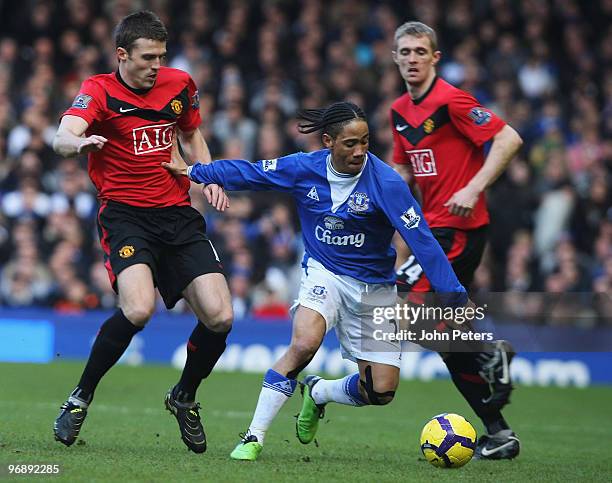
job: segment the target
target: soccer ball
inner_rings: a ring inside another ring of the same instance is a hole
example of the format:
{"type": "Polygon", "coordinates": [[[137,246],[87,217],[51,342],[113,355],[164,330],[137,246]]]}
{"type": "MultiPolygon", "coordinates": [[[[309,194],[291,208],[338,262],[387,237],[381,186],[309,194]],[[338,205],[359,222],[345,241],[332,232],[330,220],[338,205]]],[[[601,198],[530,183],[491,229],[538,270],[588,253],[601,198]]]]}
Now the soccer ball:
{"type": "Polygon", "coordinates": [[[474,428],[466,419],[459,415],[451,413],[443,413],[432,418],[423,428],[420,439],[421,450],[428,462],[437,467],[446,468],[458,468],[469,462],[473,455],[476,444],[476,432],[474,428]]]}

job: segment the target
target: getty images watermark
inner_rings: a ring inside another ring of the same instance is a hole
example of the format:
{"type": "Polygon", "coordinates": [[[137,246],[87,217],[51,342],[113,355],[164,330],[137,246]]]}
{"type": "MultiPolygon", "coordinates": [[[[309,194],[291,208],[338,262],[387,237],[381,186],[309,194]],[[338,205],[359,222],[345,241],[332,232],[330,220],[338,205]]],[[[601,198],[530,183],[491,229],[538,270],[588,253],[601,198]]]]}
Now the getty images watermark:
{"type": "Polygon", "coordinates": [[[430,306],[423,304],[416,305],[399,303],[392,306],[374,306],[372,313],[372,321],[374,325],[372,332],[372,336],[375,341],[405,341],[419,343],[425,342],[478,341],[486,342],[495,340],[492,332],[477,332],[468,327],[473,322],[481,321],[485,318],[487,305],[482,306],[446,307],[430,306]]]}
{"type": "Polygon", "coordinates": [[[462,307],[452,307],[453,294],[419,293],[401,293],[394,297],[385,290],[371,290],[362,295],[358,316],[361,332],[360,342],[363,352],[397,352],[399,343],[403,352],[420,351],[424,349],[440,352],[476,352],[487,349],[491,343],[499,339],[509,340],[518,352],[612,352],[612,333],[606,329],[612,326],[612,294],[588,292],[556,293],[540,292],[480,292],[471,295],[472,303],[462,307]]]}

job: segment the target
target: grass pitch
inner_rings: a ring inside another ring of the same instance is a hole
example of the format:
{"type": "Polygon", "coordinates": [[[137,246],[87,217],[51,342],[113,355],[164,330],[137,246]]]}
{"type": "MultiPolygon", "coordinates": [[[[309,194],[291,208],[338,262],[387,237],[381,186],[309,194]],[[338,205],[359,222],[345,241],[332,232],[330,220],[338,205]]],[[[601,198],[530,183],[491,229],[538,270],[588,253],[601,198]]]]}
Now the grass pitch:
{"type": "Polygon", "coordinates": [[[463,468],[451,470],[439,469],[429,465],[421,455],[418,443],[421,428],[430,417],[441,412],[454,412],[464,415],[482,433],[482,427],[450,381],[420,382],[402,381],[395,402],[385,407],[353,408],[330,404],[318,434],[318,445],[301,445],[294,436],[294,415],[300,409],[301,397],[298,393],[288,402],[269,432],[260,459],[254,463],[231,461],[228,455],[238,441],[238,433],[248,427],[261,385],[261,375],[215,373],[200,387],[199,396],[208,442],[208,451],[201,456],[188,452],[181,440],[175,419],[163,407],[163,395],[179,376],[179,371],[163,366],[114,367],[101,383],[77,444],[67,448],[53,440],[52,425],[67,394],[77,382],[83,362],[44,365],[0,364],[0,479],[7,476],[7,464],[30,463],[60,464],[60,476],[14,476],[23,482],[50,479],[57,481],[315,481],[474,481],[612,481],[612,455],[610,441],[612,434],[612,388],[599,387],[586,389],[521,387],[513,394],[513,402],[504,413],[522,440],[522,452],[517,460],[496,462],[473,461],[463,468]]]}

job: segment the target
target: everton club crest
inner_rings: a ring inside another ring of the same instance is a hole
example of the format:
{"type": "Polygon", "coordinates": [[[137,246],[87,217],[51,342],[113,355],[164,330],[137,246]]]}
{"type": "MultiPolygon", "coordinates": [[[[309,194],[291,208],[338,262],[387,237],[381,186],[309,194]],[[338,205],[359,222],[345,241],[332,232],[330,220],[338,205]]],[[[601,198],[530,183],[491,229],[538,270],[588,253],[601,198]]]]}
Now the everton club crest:
{"type": "Polygon", "coordinates": [[[356,213],[361,213],[367,211],[369,206],[369,197],[364,193],[359,192],[355,192],[350,195],[348,200],[349,210],[356,213]]]}

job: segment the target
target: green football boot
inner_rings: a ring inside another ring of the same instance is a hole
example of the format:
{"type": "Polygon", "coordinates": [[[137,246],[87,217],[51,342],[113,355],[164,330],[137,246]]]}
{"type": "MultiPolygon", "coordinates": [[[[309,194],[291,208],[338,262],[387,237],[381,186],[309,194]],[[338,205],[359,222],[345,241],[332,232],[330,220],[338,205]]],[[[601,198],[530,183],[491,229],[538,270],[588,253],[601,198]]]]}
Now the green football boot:
{"type": "Polygon", "coordinates": [[[325,413],[325,404],[316,404],[311,395],[312,389],[317,382],[321,379],[319,376],[309,375],[304,378],[303,382],[300,383],[301,391],[303,398],[303,402],[301,410],[296,420],[296,434],[299,441],[304,444],[309,444],[315,437],[319,424],[319,420],[323,418],[325,413]]]}
{"type": "Polygon", "coordinates": [[[257,437],[248,433],[240,433],[241,441],[230,454],[230,458],[237,460],[250,461],[255,461],[261,452],[263,447],[258,441],[257,437]]]}

